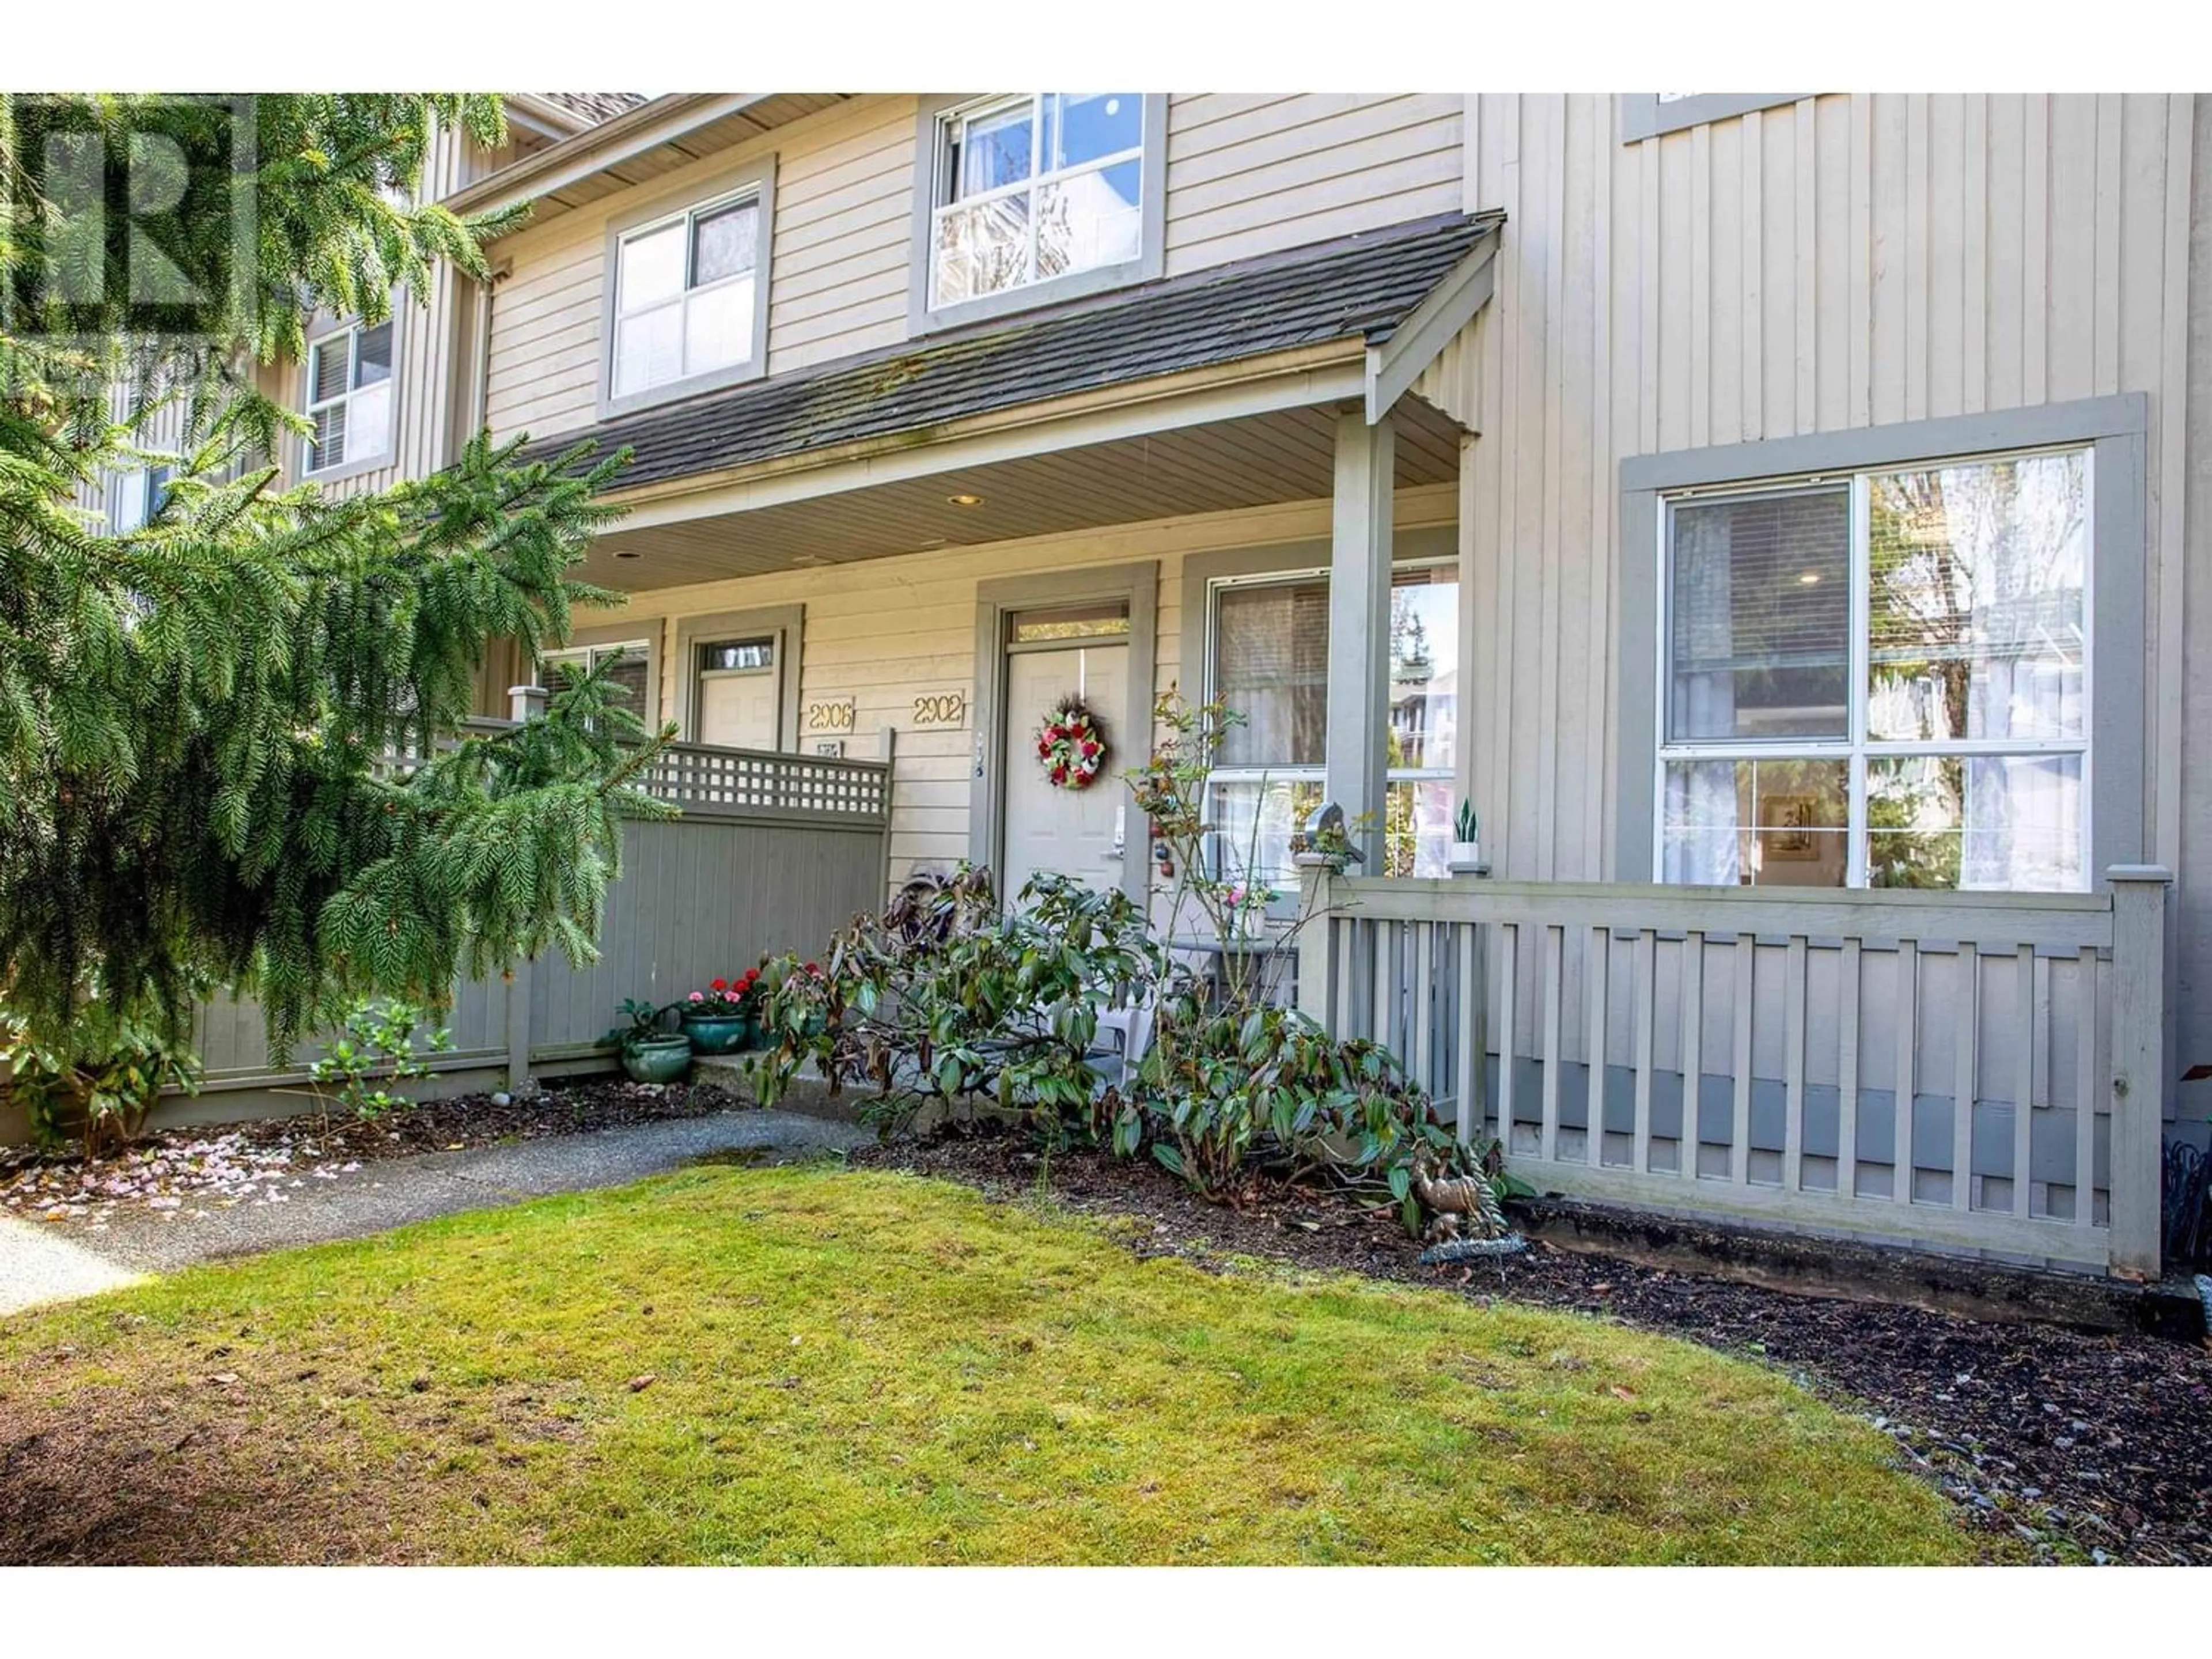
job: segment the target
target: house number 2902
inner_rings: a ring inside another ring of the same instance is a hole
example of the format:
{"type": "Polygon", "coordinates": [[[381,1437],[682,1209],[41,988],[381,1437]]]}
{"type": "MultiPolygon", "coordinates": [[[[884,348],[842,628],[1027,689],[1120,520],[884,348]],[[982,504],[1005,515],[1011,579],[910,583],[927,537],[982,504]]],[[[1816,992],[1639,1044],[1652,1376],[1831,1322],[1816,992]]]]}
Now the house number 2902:
{"type": "Polygon", "coordinates": [[[913,704],[913,725],[917,727],[958,728],[964,726],[967,719],[968,700],[965,693],[955,691],[915,696],[913,704]]]}

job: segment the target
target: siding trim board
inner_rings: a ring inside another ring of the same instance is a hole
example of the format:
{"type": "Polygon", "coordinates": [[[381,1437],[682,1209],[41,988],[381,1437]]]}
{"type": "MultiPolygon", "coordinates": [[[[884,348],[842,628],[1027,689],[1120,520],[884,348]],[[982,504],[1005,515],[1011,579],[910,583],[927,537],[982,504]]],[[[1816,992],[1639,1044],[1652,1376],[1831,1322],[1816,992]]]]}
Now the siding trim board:
{"type": "Polygon", "coordinates": [[[1619,143],[1631,143],[1797,101],[1811,94],[1694,94],[1662,102],[1658,93],[1620,94],[1616,99],[1619,143]]]}
{"type": "Polygon", "coordinates": [[[2149,425],[2148,395],[2132,392],[2064,403],[1624,459],[1620,465],[1621,534],[1619,548],[1620,633],[1616,641],[1617,816],[1613,879],[1637,882],[1656,879],[1656,757],[1659,746],[1663,494],[2085,442],[2094,448],[2091,595],[2091,654],[2095,664],[2090,720],[2090,875],[2100,885],[2112,866],[2141,863],[2146,856],[2146,584],[2148,559],[2145,467],[2149,425]]]}

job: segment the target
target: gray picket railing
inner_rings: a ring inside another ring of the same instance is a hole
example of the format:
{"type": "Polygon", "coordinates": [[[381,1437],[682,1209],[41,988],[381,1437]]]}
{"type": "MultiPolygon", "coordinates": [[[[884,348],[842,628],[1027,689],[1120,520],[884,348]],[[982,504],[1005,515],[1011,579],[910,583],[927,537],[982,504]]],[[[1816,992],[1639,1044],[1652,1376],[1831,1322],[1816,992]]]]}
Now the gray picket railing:
{"type": "Polygon", "coordinates": [[[2160,1146],[2164,1070],[2166,871],[2114,868],[2107,892],[2066,895],[1804,890],[1349,878],[1317,866],[1303,871],[1314,919],[1298,939],[1298,1004],[1336,1033],[1380,1038],[1454,1114],[1462,1135],[1497,1134],[1516,1173],[1544,1192],[2144,1276],[2160,1270],[2160,1146]]]}

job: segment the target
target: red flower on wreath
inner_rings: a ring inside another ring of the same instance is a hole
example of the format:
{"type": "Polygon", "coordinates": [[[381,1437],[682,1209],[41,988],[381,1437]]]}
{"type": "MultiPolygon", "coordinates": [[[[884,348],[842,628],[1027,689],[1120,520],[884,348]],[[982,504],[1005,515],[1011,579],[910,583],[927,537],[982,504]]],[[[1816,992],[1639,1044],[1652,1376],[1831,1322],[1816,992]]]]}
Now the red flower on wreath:
{"type": "Polygon", "coordinates": [[[1069,696],[1045,717],[1036,739],[1036,755],[1054,787],[1077,790],[1090,787],[1102,770],[1107,753],[1106,738],[1097,719],[1078,697],[1069,696]]]}

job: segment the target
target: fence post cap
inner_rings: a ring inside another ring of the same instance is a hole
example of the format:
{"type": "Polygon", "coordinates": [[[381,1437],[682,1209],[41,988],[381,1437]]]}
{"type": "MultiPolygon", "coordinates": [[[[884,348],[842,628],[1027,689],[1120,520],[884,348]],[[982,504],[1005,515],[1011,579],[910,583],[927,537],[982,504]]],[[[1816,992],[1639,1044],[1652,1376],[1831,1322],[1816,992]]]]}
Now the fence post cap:
{"type": "Polygon", "coordinates": [[[2173,872],[2166,866],[2153,864],[2124,864],[2109,866],[2106,872],[2106,878],[2112,883],[2135,882],[2171,884],[2174,879],[2173,872]]]}

